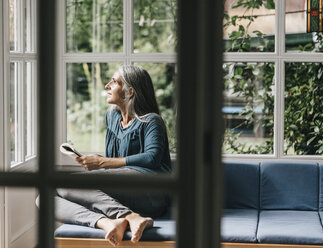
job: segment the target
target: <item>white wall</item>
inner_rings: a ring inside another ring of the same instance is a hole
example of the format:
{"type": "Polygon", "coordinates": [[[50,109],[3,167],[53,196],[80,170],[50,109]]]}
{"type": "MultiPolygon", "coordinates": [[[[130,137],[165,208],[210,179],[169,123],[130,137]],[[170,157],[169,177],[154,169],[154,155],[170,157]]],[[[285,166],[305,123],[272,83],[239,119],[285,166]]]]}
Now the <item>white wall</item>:
{"type": "Polygon", "coordinates": [[[32,248],[36,247],[37,241],[37,209],[35,203],[35,199],[37,196],[37,191],[33,188],[6,188],[5,193],[5,217],[6,221],[5,226],[5,248],[32,248]]]}

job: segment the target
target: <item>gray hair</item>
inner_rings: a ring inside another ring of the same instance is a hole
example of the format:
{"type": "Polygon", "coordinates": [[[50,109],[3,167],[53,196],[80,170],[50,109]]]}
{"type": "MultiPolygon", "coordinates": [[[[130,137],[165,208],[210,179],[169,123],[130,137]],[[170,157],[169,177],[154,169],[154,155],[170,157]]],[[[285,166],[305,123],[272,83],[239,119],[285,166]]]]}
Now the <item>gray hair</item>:
{"type": "Polygon", "coordinates": [[[152,81],[150,76],[146,70],[139,66],[129,65],[119,66],[119,71],[123,85],[123,91],[125,94],[125,101],[127,110],[129,115],[137,118],[141,120],[149,114],[160,114],[153,87],[152,81]],[[131,86],[134,90],[134,94],[130,97],[130,90],[131,86]]]}

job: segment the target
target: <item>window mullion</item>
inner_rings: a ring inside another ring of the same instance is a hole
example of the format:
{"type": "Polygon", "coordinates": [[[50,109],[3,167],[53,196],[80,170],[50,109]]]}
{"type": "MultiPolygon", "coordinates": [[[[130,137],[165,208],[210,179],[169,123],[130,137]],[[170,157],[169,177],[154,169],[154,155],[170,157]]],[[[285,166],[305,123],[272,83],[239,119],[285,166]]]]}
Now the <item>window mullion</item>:
{"type": "Polygon", "coordinates": [[[274,128],[275,132],[274,149],[276,153],[276,158],[282,158],[284,154],[284,91],[285,69],[285,64],[283,59],[285,54],[285,0],[276,2],[276,33],[275,37],[276,39],[276,53],[278,56],[275,67],[275,87],[276,91],[275,98],[275,107],[274,128]]]}
{"type": "Polygon", "coordinates": [[[19,150],[19,159],[20,163],[25,161],[26,147],[26,140],[24,135],[25,133],[26,124],[25,119],[26,117],[24,109],[25,109],[26,103],[25,91],[26,89],[25,85],[26,79],[26,72],[27,74],[26,67],[26,60],[22,59],[19,73],[20,75],[19,79],[18,94],[18,113],[19,117],[18,122],[19,143],[17,144],[20,144],[18,148],[19,150]]]}
{"type": "Polygon", "coordinates": [[[38,89],[37,93],[38,98],[39,112],[38,124],[39,130],[38,141],[39,163],[39,172],[37,176],[42,179],[38,185],[40,194],[39,224],[38,227],[38,247],[55,248],[53,236],[54,230],[54,207],[53,188],[50,182],[54,173],[55,151],[55,95],[56,91],[52,89],[55,84],[55,79],[56,45],[56,31],[55,27],[56,13],[56,0],[46,1],[38,0],[38,11],[37,15],[38,33],[38,49],[39,53],[38,66],[38,89]]]}
{"type": "Polygon", "coordinates": [[[124,0],[123,4],[124,6],[124,13],[123,17],[124,23],[124,29],[123,33],[124,35],[123,39],[123,43],[125,58],[125,64],[129,65],[130,64],[132,63],[131,56],[133,52],[133,17],[134,19],[133,12],[133,0],[124,0]]]}
{"type": "Polygon", "coordinates": [[[284,74],[285,72],[284,67],[284,63],[281,59],[277,59],[275,66],[275,92],[274,123],[274,153],[276,158],[282,158],[284,153],[284,78],[285,80],[284,74]]]}
{"type": "Polygon", "coordinates": [[[284,55],[285,53],[285,0],[280,0],[282,1],[276,1],[276,7],[275,26],[275,48],[276,54],[280,57],[284,55]]]}

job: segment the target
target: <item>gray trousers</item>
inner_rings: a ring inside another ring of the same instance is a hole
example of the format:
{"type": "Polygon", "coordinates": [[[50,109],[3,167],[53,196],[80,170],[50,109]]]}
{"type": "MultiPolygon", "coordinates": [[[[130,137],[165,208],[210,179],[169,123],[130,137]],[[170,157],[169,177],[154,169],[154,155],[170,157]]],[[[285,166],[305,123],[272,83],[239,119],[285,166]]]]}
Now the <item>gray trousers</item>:
{"type": "MultiPolygon", "coordinates": [[[[155,195],[148,193],[137,195],[131,194],[111,193],[107,193],[103,190],[57,189],[57,194],[55,197],[55,211],[56,219],[61,222],[95,227],[96,223],[100,218],[107,217],[112,219],[119,218],[124,215],[133,212],[139,213],[143,216],[157,217],[163,214],[166,210],[169,204],[167,196],[163,195],[155,195]]],[[[111,169],[81,172],[79,173],[84,174],[124,174],[134,175],[142,173],[135,170],[127,168],[119,168],[117,169],[111,169]]]]}

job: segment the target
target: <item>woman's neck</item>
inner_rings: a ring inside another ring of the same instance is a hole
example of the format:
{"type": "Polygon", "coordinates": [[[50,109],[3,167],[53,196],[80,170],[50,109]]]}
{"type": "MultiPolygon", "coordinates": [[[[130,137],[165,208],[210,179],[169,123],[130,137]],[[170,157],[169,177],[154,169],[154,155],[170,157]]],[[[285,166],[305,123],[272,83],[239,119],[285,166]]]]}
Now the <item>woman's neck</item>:
{"type": "Polygon", "coordinates": [[[134,119],[134,117],[129,115],[129,113],[125,112],[124,113],[121,109],[122,120],[121,118],[121,123],[124,128],[130,125],[134,119]]]}

